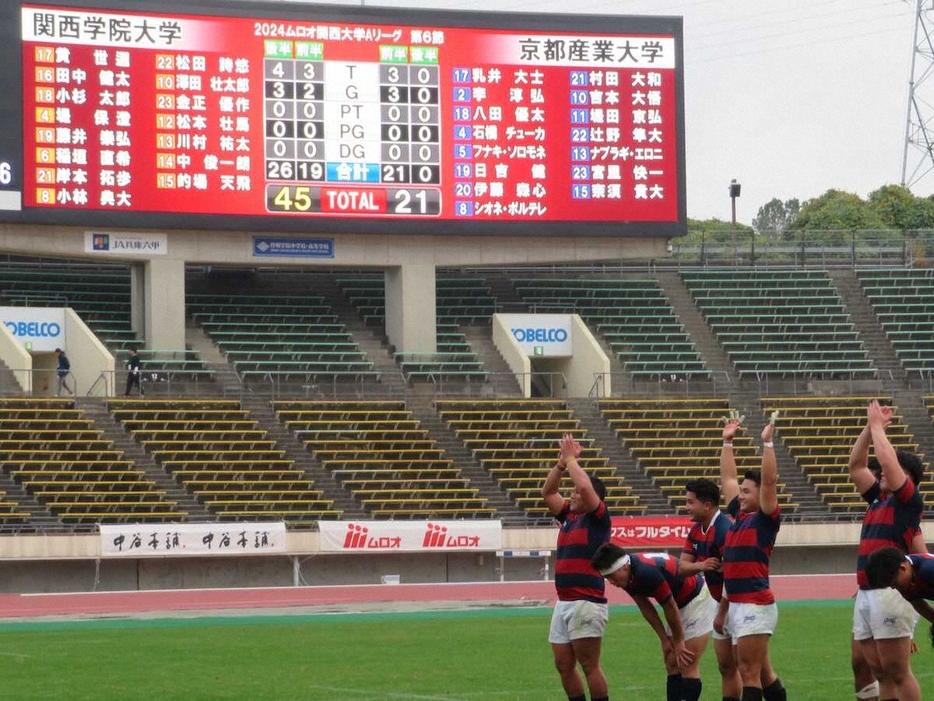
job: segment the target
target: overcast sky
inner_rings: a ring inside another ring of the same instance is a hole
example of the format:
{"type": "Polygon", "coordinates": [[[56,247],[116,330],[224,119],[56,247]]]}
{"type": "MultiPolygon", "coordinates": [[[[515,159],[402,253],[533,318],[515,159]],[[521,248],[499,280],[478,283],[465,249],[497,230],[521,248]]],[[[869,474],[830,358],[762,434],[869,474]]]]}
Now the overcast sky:
{"type": "MultiPolygon", "coordinates": [[[[366,0],[367,6],[381,6],[529,12],[675,15],[684,17],[687,186],[687,208],[689,217],[730,219],[729,181],[735,177],[743,186],[736,213],[739,221],[749,223],[761,206],[773,198],[809,200],[834,187],[864,196],[882,185],[900,181],[915,0],[581,0],[366,0]]],[[[922,179],[912,190],[920,196],[934,193],[933,173],[922,179]]]]}

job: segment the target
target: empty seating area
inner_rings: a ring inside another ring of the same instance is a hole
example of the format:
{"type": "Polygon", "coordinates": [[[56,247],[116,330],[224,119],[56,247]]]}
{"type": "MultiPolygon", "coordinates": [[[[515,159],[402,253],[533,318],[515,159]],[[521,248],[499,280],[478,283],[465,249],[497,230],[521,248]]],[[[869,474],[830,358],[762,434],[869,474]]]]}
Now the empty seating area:
{"type": "Polygon", "coordinates": [[[577,313],[590,327],[602,333],[625,370],[638,379],[657,380],[683,379],[690,377],[706,377],[710,375],[688,334],[674,313],[663,291],[656,280],[649,278],[606,278],[587,276],[563,277],[517,278],[513,280],[514,287],[532,313],[577,313]]]}
{"type": "Polygon", "coordinates": [[[863,345],[828,274],[823,270],[700,269],[682,271],[681,275],[695,302],[738,372],[751,377],[797,375],[830,379],[875,376],[875,371],[863,345]]]}
{"type": "Polygon", "coordinates": [[[864,292],[904,368],[909,371],[930,374],[934,369],[934,283],[934,269],[899,268],[895,269],[870,269],[858,271],[857,276],[864,292]]]}
{"type": "Polygon", "coordinates": [[[495,516],[495,510],[461,472],[401,401],[281,401],[272,404],[280,421],[306,445],[313,455],[355,499],[359,505],[376,519],[487,518],[495,516]]]}
{"type": "MultiPolygon", "coordinates": [[[[696,399],[667,399],[663,401],[640,399],[600,399],[600,409],[603,417],[635,459],[640,467],[670,500],[674,512],[683,506],[686,481],[704,477],[720,483],[719,463],[722,444],[723,419],[730,410],[729,400],[721,398],[700,398],[696,399]]],[[[734,453],[740,478],[746,469],[761,468],[761,456],[755,446],[762,423],[759,417],[747,417],[744,425],[748,428],[734,439],[734,453]]],[[[791,513],[797,505],[786,489],[779,473],[779,503],[785,513],[791,513]]]]}
{"type": "MultiPolygon", "coordinates": [[[[615,515],[634,515],[645,513],[638,497],[587,435],[587,430],[562,400],[504,399],[480,400],[446,399],[436,401],[436,408],[442,419],[472,453],[485,470],[526,514],[533,517],[547,517],[547,511],[541,496],[541,488],[558,455],[558,441],[563,434],[571,432],[584,448],[580,463],[591,474],[598,476],[608,488],[606,502],[615,515]]],[[[568,482],[562,486],[563,493],[569,494],[572,488],[568,482]]]]}
{"type": "Polygon", "coordinates": [[[77,526],[106,522],[179,521],[186,516],[162,489],[97,430],[93,422],[69,399],[49,399],[9,398],[0,401],[0,467],[63,523],[77,526]]]}
{"type": "MultiPolygon", "coordinates": [[[[867,506],[850,480],[848,468],[850,451],[866,422],[866,406],[871,399],[882,397],[865,396],[805,397],[769,397],[761,400],[766,413],[776,410],[780,412],[778,437],[830,509],[835,512],[862,513],[867,506]]],[[[896,408],[895,420],[885,432],[895,448],[917,451],[917,445],[896,408]]],[[[920,489],[930,500],[934,485],[922,483],[920,489]]]]}
{"type": "Polygon", "coordinates": [[[294,381],[309,383],[325,378],[357,382],[364,376],[376,378],[378,374],[331,307],[322,297],[314,295],[279,295],[243,292],[233,294],[190,294],[186,296],[187,312],[215,342],[245,382],[294,381]]]}
{"type": "Polygon", "coordinates": [[[127,399],[110,401],[109,408],[114,417],[156,461],[205,506],[219,520],[283,520],[293,523],[307,523],[326,518],[338,518],[340,513],[307,476],[285,453],[259,424],[236,400],[127,399]]]}
{"type": "Polygon", "coordinates": [[[126,348],[140,343],[131,325],[130,266],[40,260],[6,261],[0,268],[0,306],[70,307],[111,350],[126,348]]]}

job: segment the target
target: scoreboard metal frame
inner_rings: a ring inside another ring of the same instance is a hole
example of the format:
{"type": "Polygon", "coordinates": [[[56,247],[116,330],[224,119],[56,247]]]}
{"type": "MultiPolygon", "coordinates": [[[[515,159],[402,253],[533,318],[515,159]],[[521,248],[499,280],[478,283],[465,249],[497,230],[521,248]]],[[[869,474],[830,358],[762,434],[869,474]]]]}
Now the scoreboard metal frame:
{"type": "Polygon", "coordinates": [[[627,217],[625,198],[611,220],[524,220],[506,215],[497,219],[439,218],[438,183],[442,176],[442,165],[455,147],[441,130],[438,66],[388,63],[378,65],[382,115],[383,161],[379,167],[384,187],[371,187],[371,176],[328,172],[347,165],[314,158],[303,159],[297,151],[316,152],[324,145],[319,139],[324,126],[316,102],[298,100],[297,90],[311,96],[327,88],[316,76],[316,63],[268,58],[264,61],[264,119],[266,183],[261,184],[268,214],[256,215],[141,210],[77,209],[55,206],[27,206],[24,198],[21,210],[0,208],[0,222],[101,227],[338,234],[343,233],[432,235],[676,237],[687,233],[685,173],[684,88],[681,18],[675,17],[568,15],[492,12],[464,12],[391,8],[202,0],[197,3],[165,0],[156,4],[145,0],[39,0],[28,2],[0,2],[0,59],[4,68],[0,80],[4,100],[0,102],[0,197],[23,191],[25,160],[22,5],[152,14],[262,19],[267,21],[332,23],[434,28],[459,28],[536,33],[614,35],[659,35],[674,38],[673,99],[674,126],[668,123],[675,175],[667,196],[676,198],[675,215],[663,220],[633,220],[627,217]],[[392,124],[393,98],[402,90],[413,97],[412,110],[420,106],[424,123],[392,124]],[[367,215],[367,207],[376,212],[383,197],[427,216],[407,218],[367,215]],[[345,175],[354,179],[351,186],[333,191],[321,186],[321,181],[345,175]],[[390,140],[406,137],[409,159],[389,160],[400,153],[390,140]],[[359,207],[353,217],[335,215],[340,207],[359,207]],[[303,209],[315,207],[316,216],[298,216],[303,209]],[[290,115],[288,121],[276,122],[273,112],[290,115]],[[273,150],[286,156],[280,160],[270,156],[273,150]],[[296,110],[304,110],[308,119],[302,120],[296,110]],[[288,94],[292,101],[275,102],[288,94]]]}

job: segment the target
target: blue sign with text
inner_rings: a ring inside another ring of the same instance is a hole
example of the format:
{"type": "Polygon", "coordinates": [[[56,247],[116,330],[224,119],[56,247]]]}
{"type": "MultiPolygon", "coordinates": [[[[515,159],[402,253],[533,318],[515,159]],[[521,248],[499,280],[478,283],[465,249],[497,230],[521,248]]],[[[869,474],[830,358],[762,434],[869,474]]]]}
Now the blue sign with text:
{"type": "Polygon", "coordinates": [[[280,256],[326,258],[334,258],[334,244],[333,239],[305,239],[283,238],[253,237],[253,256],[280,256]]]}

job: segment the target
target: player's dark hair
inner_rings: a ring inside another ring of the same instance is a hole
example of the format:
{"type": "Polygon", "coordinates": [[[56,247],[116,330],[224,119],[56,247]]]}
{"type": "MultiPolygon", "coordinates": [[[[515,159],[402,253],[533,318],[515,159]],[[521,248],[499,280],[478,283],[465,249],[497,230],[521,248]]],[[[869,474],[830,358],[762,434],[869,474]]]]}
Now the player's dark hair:
{"type": "Polygon", "coordinates": [[[610,567],[620,558],[626,555],[627,551],[620,546],[610,542],[601,545],[595,552],[591,560],[591,564],[594,569],[603,570],[610,567]]]}
{"type": "Polygon", "coordinates": [[[874,456],[868,459],[867,464],[868,469],[874,474],[878,480],[881,476],[882,467],[877,457],[874,456]]]}
{"type": "Polygon", "coordinates": [[[761,487],[761,471],[758,469],[748,469],[744,474],[744,480],[748,479],[754,482],[756,485],[761,487]]]}
{"type": "Polygon", "coordinates": [[[590,475],[590,479],[594,490],[601,501],[605,501],[607,490],[605,485],[600,478],[594,475],[590,475]]]}
{"type": "Polygon", "coordinates": [[[906,450],[898,449],[896,453],[898,461],[901,466],[908,474],[916,486],[920,484],[923,478],[924,472],[923,464],[919,457],[914,453],[906,450]]]}
{"type": "Polygon", "coordinates": [[[720,502],[720,490],[717,484],[710,479],[702,478],[688,481],[685,486],[685,491],[694,494],[699,501],[709,503],[718,506],[720,502]]]}
{"type": "Polygon", "coordinates": [[[869,588],[874,589],[886,588],[892,586],[901,564],[906,561],[906,555],[900,550],[893,547],[886,547],[874,551],[869,557],[866,567],[866,572],[869,588]]]}

